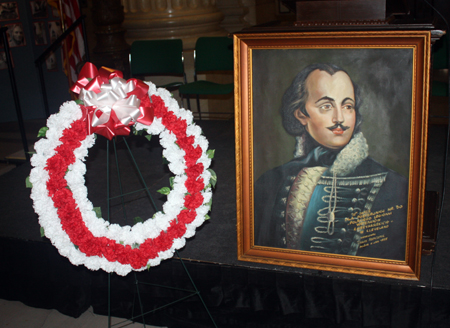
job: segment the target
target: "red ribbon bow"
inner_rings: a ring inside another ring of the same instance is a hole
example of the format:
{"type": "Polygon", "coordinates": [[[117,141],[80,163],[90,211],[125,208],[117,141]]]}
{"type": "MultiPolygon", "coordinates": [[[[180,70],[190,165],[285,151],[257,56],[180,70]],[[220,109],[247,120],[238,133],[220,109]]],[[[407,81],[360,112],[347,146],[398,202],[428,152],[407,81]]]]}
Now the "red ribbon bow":
{"type": "MultiPolygon", "coordinates": [[[[135,121],[133,120],[126,124],[122,123],[113,109],[110,109],[110,113],[109,120],[105,123],[93,127],[93,115],[96,115],[98,119],[103,113],[100,111],[96,111],[97,106],[87,106],[81,105],[83,112],[83,119],[86,121],[88,133],[96,133],[104,136],[110,140],[116,135],[128,135],[130,132],[130,127],[137,122],[141,123],[145,125],[149,125],[153,122],[154,114],[154,110],[148,95],[149,86],[142,81],[132,78],[125,82],[124,85],[132,90],[126,93],[125,100],[134,94],[140,101],[139,107],[140,115],[135,121]]],[[[88,62],[83,66],[77,81],[70,90],[77,94],[81,93],[82,89],[93,92],[98,95],[102,90],[102,85],[109,83],[111,79],[116,78],[124,79],[121,71],[103,67],[98,70],[92,63],[88,62]]]]}

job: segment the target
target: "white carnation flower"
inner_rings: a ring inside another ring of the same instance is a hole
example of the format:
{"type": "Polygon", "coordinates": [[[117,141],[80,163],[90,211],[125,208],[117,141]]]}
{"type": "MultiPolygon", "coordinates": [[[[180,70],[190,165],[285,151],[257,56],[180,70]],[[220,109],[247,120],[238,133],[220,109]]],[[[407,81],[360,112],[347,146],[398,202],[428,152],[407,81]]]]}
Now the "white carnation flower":
{"type": "MultiPolygon", "coordinates": [[[[155,238],[166,232],[172,222],[177,222],[176,218],[184,207],[184,198],[187,191],[185,184],[187,178],[185,174],[186,164],[184,157],[186,152],[176,144],[176,136],[163,125],[161,118],[156,117],[149,126],[139,123],[134,126],[138,130],[145,130],[152,135],[159,135],[164,155],[170,163],[168,168],[175,174],[173,188],[167,197],[167,201],[163,206],[163,212],[157,212],[154,217],[131,227],[111,224],[101,218],[97,218],[92,204],[87,197],[84,175],[87,169],[83,162],[88,155],[88,149],[95,144],[95,135],[90,135],[81,141],[81,146],[74,150],[75,162],[70,165],[65,177],[83,221],[94,237],[106,237],[116,242],[128,245],[141,244],[150,238],[155,238]]],[[[31,162],[33,168],[30,174],[30,181],[33,185],[31,196],[34,208],[39,217],[39,222],[44,229],[46,235],[58,249],[61,255],[66,256],[75,265],[82,264],[92,270],[102,269],[108,272],[115,272],[120,275],[125,275],[133,270],[140,271],[146,269],[147,265],[154,266],[159,265],[162,260],[172,257],[176,249],[184,247],[187,238],[195,235],[195,228],[201,225],[210,207],[202,204],[196,211],[196,217],[191,224],[186,225],[186,234],[172,241],[172,246],[165,250],[159,252],[157,257],[148,260],[147,264],[141,268],[132,268],[130,264],[122,264],[118,262],[110,262],[106,258],[97,256],[88,256],[75,247],[68,235],[63,229],[52,199],[48,194],[47,185],[50,173],[46,170],[47,160],[56,154],[55,148],[62,144],[60,140],[65,129],[71,128],[73,123],[81,118],[83,114],[80,108],[74,101],[63,103],[59,113],[52,115],[47,121],[47,128],[46,137],[37,142],[35,146],[37,154],[32,157],[31,162]]],[[[187,136],[194,136],[194,147],[198,145],[202,148],[202,154],[198,162],[203,164],[205,170],[200,176],[207,182],[210,178],[210,173],[206,170],[211,161],[206,154],[208,143],[205,137],[201,135],[201,128],[192,124],[193,116],[191,112],[179,107],[177,102],[166,89],[157,89],[153,83],[146,82],[149,87],[149,96],[160,96],[169,111],[188,124],[186,131],[187,136]]],[[[208,189],[202,192],[205,204],[210,201],[212,192],[208,189]]]]}

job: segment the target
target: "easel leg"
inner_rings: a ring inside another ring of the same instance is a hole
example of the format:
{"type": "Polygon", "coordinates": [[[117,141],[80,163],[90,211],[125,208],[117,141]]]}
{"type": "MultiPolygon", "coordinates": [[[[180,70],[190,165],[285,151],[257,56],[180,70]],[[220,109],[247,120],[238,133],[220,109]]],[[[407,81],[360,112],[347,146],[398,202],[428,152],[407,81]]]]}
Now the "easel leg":
{"type": "MultiPolygon", "coordinates": [[[[135,286],[141,313],[140,315],[134,316],[135,297],[133,303],[132,318],[126,320],[117,324],[121,324],[126,321],[135,321],[133,320],[141,316],[144,327],[146,327],[145,320],[145,315],[184,300],[197,294],[215,328],[218,328],[213,318],[193,280],[187,268],[177,250],[175,251],[182,264],[183,268],[187,275],[195,291],[180,289],[168,286],[158,286],[160,287],[172,289],[176,289],[187,292],[193,293],[187,296],[186,296],[150,311],[144,313],[143,305],[140,293],[139,286],[140,282],[138,280],[136,273],[134,273],[135,286]]],[[[155,212],[159,210],[158,209],[150,192],[140,170],[137,164],[125,137],[123,139],[141,181],[145,188],[147,194],[154,208],[155,212]]],[[[116,144],[116,137],[113,141],[113,145],[117,172],[118,176],[120,195],[122,203],[124,217],[126,218],[126,214],[123,189],[118,161],[118,158],[116,144]]],[[[110,184],[109,153],[109,140],[107,140],[107,208],[107,215],[108,223],[110,220],[110,184]]],[[[111,274],[108,274],[108,328],[111,328],[111,274]]]]}

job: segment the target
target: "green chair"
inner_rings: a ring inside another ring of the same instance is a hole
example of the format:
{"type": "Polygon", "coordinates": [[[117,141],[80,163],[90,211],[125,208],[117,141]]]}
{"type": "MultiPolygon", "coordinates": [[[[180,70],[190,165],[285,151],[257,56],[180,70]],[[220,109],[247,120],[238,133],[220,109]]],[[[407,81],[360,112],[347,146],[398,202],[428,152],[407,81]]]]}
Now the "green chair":
{"type": "Polygon", "coordinates": [[[448,55],[448,36],[444,35],[441,39],[437,41],[432,47],[432,59],[431,84],[429,108],[429,124],[448,124],[448,112],[449,90],[448,55]]]}
{"type": "MultiPolygon", "coordinates": [[[[194,55],[195,63],[194,78],[194,82],[188,83],[180,86],[179,91],[181,95],[189,100],[190,96],[195,95],[197,99],[197,106],[199,115],[199,119],[201,119],[200,101],[199,98],[200,95],[225,95],[233,92],[234,88],[234,84],[232,83],[224,84],[216,83],[209,81],[197,79],[197,74],[216,71],[233,71],[233,39],[226,37],[200,37],[196,43],[194,55]]],[[[188,103],[188,108],[191,109],[189,102],[188,103]]]]}
{"type": "Polygon", "coordinates": [[[157,76],[178,76],[183,77],[183,82],[179,81],[157,86],[171,90],[175,90],[187,82],[184,69],[183,54],[183,45],[181,39],[168,39],[164,40],[145,40],[135,41],[132,43],[130,57],[130,68],[132,77],[157,76]]]}
{"type": "Polygon", "coordinates": [[[433,77],[431,92],[432,96],[449,97],[448,90],[448,38],[447,34],[434,44],[432,49],[433,71],[432,75],[433,77]]]}

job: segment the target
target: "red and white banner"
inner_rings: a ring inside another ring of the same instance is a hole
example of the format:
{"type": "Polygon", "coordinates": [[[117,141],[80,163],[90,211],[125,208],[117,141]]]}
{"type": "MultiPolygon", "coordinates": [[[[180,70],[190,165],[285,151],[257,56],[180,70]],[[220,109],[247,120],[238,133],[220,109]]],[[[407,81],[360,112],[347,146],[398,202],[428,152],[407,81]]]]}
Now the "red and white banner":
{"type": "MultiPolygon", "coordinates": [[[[76,67],[81,62],[85,52],[83,34],[81,24],[65,39],[63,50],[63,65],[65,72],[69,79],[69,87],[77,81],[77,72],[76,67]]],[[[48,0],[49,5],[58,9],[64,26],[64,30],[68,29],[80,16],[80,10],[78,0],[48,0]]]]}

